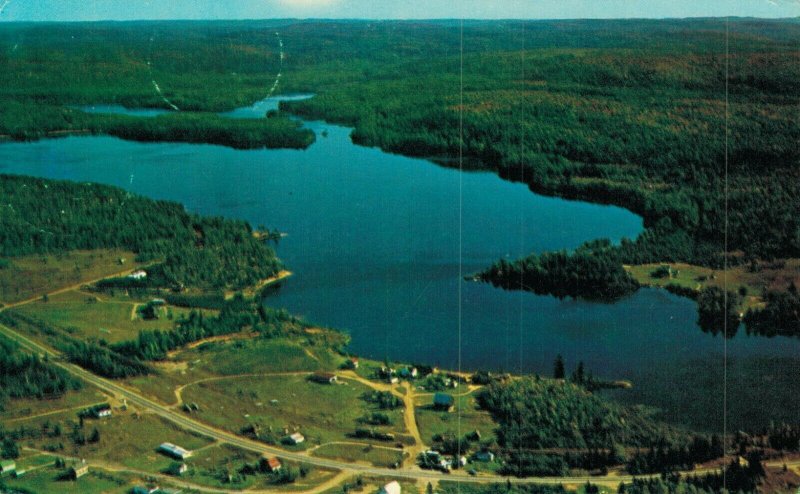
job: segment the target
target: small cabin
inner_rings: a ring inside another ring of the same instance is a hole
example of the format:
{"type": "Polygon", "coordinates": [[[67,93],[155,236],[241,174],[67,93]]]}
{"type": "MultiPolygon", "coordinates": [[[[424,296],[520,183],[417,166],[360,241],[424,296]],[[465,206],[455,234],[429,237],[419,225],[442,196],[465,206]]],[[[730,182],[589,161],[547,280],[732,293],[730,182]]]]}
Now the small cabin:
{"type": "Polygon", "coordinates": [[[393,481],[386,484],[380,489],[379,494],[401,494],[401,486],[397,481],[393,481]]]}
{"type": "Polygon", "coordinates": [[[474,454],[473,458],[477,461],[486,462],[490,462],[494,461],[495,457],[495,456],[492,452],[488,451],[479,451],[474,454]]]}
{"type": "Polygon", "coordinates": [[[316,372],[310,376],[310,380],[317,383],[326,384],[333,384],[337,382],[337,377],[335,374],[326,372],[316,372]]]}
{"type": "Polygon", "coordinates": [[[278,458],[273,456],[269,457],[264,456],[266,457],[262,457],[261,462],[263,469],[269,472],[274,472],[278,471],[282,468],[282,464],[278,458]]]}
{"type": "Polygon", "coordinates": [[[433,407],[435,410],[450,411],[454,408],[454,399],[452,395],[445,393],[436,392],[434,396],[433,407]]]}
{"type": "Polygon", "coordinates": [[[139,270],[132,272],[128,277],[131,279],[138,280],[142,280],[146,278],[147,276],[147,272],[143,270],[139,270]]]}
{"type": "Polygon", "coordinates": [[[295,445],[305,442],[305,437],[301,433],[297,432],[291,434],[284,438],[283,443],[291,445],[295,445]]]}
{"type": "Polygon", "coordinates": [[[89,473],[89,466],[85,462],[80,464],[72,466],[69,471],[70,479],[77,480],[85,475],[89,473]]]}
{"type": "Polygon", "coordinates": [[[12,460],[2,460],[0,463],[0,475],[10,474],[16,471],[16,463],[12,460]]]}

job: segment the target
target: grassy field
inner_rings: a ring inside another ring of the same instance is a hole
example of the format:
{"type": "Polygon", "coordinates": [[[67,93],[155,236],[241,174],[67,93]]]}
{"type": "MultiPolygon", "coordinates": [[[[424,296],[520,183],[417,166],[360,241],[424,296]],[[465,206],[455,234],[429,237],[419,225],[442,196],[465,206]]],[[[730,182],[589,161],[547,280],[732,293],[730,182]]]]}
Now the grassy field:
{"type": "Polygon", "coordinates": [[[88,463],[99,462],[125,466],[134,469],[157,472],[167,468],[173,460],[157,452],[157,447],[164,442],[172,442],[190,450],[194,450],[211,444],[210,440],[181,430],[171,423],[152,415],[115,409],[112,417],[99,420],[85,420],[81,432],[88,438],[96,427],[100,437],[96,443],[78,444],[73,439],[74,430],[79,426],[77,410],[24,421],[24,428],[29,431],[37,431],[35,438],[29,434],[19,445],[36,450],[49,450],[55,454],[70,457],[87,459],[88,463]],[[52,432],[58,424],[62,432],[58,435],[52,432]],[[44,434],[37,433],[43,430],[50,431],[44,434]]]}
{"type": "Polygon", "coordinates": [[[127,380],[128,385],[146,395],[167,404],[175,404],[175,389],[185,385],[209,378],[247,374],[261,374],[285,372],[309,372],[317,370],[334,370],[340,358],[329,349],[302,346],[300,342],[284,338],[268,339],[253,337],[245,338],[246,333],[234,335],[229,339],[203,343],[177,352],[167,361],[154,364],[160,372],[156,375],[138,377],[127,380]]]}
{"type": "Polygon", "coordinates": [[[85,406],[107,401],[107,397],[96,388],[86,385],[81,390],[71,391],[60,397],[42,400],[30,398],[11,399],[4,409],[0,411],[0,423],[10,425],[26,418],[85,406]]]}
{"type": "Polygon", "coordinates": [[[7,480],[8,487],[12,488],[24,489],[37,494],[92,494],[96,493],[111,494],[120,494],[129,492],[131,488],[138,484],[131,476],[118,473],[109,473],[97,471],[91,471],[85,476],[76,481],[58,479],[65,470],[53,467],[47,467],[28,472],[20,478],[7,480]]]}
{"type": "Polygon", "coordinates": [[[88,251],[75,251],[54,255],[32,255],[5,259],[10,260],[10,265],[0,269],[0,301],[7,304],[31,298],[66,287],[118,273],[127,269],[133,269],[139,266],[134,260],[135,254],[129,251],[116,249],[101,249],[88,251]],[[126,260],[121,264],[120,259],[126,260]]]}
{"type": "Polygon", "coordinates": [[[427,394],[418,396],[416,402],[416,418],[420,433],[424,441],[430,441],[433,436],[440,434],[458,435],[460,428],[461,436],[476,430],[480,431],[482,439],[491,439],[494,435],[494,430],[497,426],[492,420],[488,412],[478,410],[476,401],[473,393],[454,395],[455,400],[455,406],[452,412],[437,411],[432,408],[433,395],[427,394]]]}
{"type": "Polygon", "coordinates": [[[297,371],[330,370],[337,368],[341,358],[329,349],[304,345],[300,342],[286,339],[253,339],[251,340],[236,340],[203,344],[177,354],[175,358],[188,362],[212,374],[225,375],[233,375],[245,373],[286,372],[297,371]]]}
{"type": "Polygon", "coordinates": [[[99,295],[76,290],[59,294],[51,297],[46,302],[41,300],[15,308],[18,312],[52,324],[67,328],[72,336],[82,339],[90,339],[105,340],[112,343],[136,338],[139,331],[156,329],[167,330],[172,328],[176,319],[189,314],[190,310],[185,308],[167,306],[161,309],[159,319],[144,320],[139,313],[138,309],[149,300],[133,298],[123,294],[109,295],[105,294],[99,295]]]}
{"type": "Polygon", "coordinates": [[[755,263],[729,267],[726,272],[684,263],[656,263],[626,266],[626,270],[640,283],[647,286],[664,287],[671,284],[697,291],[708,286],[714,286],[745,294],[743,309],[758,306],[762,301],[761,297],[769,290],[785,290],[790,283],[800,284],[800,259],[788,259],[775,262],[760,261],[755,263]],[[663,277],[652,276],[655,271],[666,266],[670,268],[671,275],[663,277]]]}
{"type": "Polygon", "coordinates": [[[327,444],[321,446],[313,451],[311,455],[342,460],[350,462],[367,463],[375,466],[384,467],[391,467],[395,464],[401,464],[404,458],[404,454],[401,450],[369,445],[343,444],[327,444]]]}
{"type": "MultiPolygon", "coordinates": [[[[197,403],[200,407],[198,418],[237,433],[247,424],[256,424],[263,430],[271,430],[275,438],[280,439],[286,431],[298,431],[305,435],[307,442],[292,448],[301,449],[333,441],[349,440],[347,435],[362,426],[358,419],[377,409],[359,397],[371,389],[359,383],[345,381],[334,385],[318,384],[309,382],[306,375],[287,375],[285,376],[251,377],[201,383],[183,390],[184,401],[197,403]]],[[[392,425],[373,428],[386,432],[400,432],[404,430],[402,410],[384,411],[391,419],[392,425]]]]}

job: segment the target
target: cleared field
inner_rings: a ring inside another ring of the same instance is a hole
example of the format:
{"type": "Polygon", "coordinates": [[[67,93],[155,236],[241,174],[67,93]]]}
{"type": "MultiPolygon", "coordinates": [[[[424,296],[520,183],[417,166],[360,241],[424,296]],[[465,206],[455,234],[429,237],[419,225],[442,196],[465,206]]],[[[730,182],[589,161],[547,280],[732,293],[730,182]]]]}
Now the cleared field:
{"type": "Polygon", "coordinates": [[[169,405],[176,404],[175,390],[192,383],[215,377],[292,372],[311,372],[317,370],[333,370],[341,358],[328,349],[304,346],[299,342],[283,338],[267,339],[254,336],[243,338],[244,334],[236,334],[225,340],[200,343],[192,348],[175,352],[168,361],[154,364],[160,374],[133,378],[125,382],[147,396],[169,405]]]}
{"type": "Polygon", "coordinates": [[[391,426],[369,426],[360,424],[359,419],[378,409],[361,398],[370,388],[359,383],[348,381],[330,385],[309,382],[306,375],[283,375],[285,376],[248,377],[205,382],[186,388],[183,393],[184,402],[198,403],[200,408],[197,417],[210,423],[237,433],[250,424],[256,425],[262,432],[278,442],[289,431],[300,431],[306,438],[305,442],[292,448],[301,449],[329,442],[352,440],[347,436],[358,427],[368,427],[385,432],[404,432],[402,409],[382,411],[390,418],[391,426]]]}
{"type": "Polygon", "coordinates": [[[194,450],[211,444],[211,440],[183,431],[171,423],[152,415],[114,410],[114,415],[110,418],[98,420],[84,419],[82,429],[76,411],[33,419],[24,423],[26,430],[30,431],[19,445],[39,450],[50,450],[55,454],[75,458],[85,458],[91,465],[93,461],[125,466],[134,469],[152,472],[159,472],[167,468],[173,460],[156,451],[162,442],[171,442],[190,450],[194,450]],[[88,439],[84,445],[75,440],[77,434],[88,439]],[[98,435],[96,443],[89,441],[96,428],[98,435]]]}
{"type": "Polygon", "coordinates": [[[342,460],[350,462],[365,463],[381,467],[392,467],[396,464],[401,464],[404,458],[402,450],[371,445],[347,444],[325,444],[315,449],[312,453],[313,456],[317,456],[342,460]]]}
{"type": "Polygon", "coordinates": [[[130,269],[134,269],[140,265],[134,261],[136,254],[130,251],[115,249],[101,249],[86,251],[76,251],[55,255],[36,255],[8,258],[11,264],[0,270],[0,301],[7,304],[39,296],[56,290],[114,274],[130,269]]]}
{"type": "Polygon", "coordinates": [[[189,362],[195,367],[215,375],[235,375],[247,373],[288,372],[297,371],[334,370],[342,359],[329,349],[305,345],[301,342],[284,339],[272,339],[256,338],[248,340],[236,340],[212,342],[203,344],[175,355],[175,359],[189,362]]]}
{"type": "Polygon", "coordinates": [[[39,400],[34,398],[13,399],[8,402],[3,410],[0,410],[0,422],[10,425],[19,422],[23,422],[26,417],[33,417],[73,409],[77,407],[86,407],[90,405],[107,401],[107,397],[94,387],[85,384],[83,388],[77,391],[71,391],[60,397],[56,398],[39,400]]]}
{"type": "Polygon", "coordinates": [[[418,427],[423,440],[427,442],[434,436],[438,434],[446,434],[457,436],[460,430],[461,436],[477,430],[481,433],[482,440],[494,437],[494,430],[497,426],[492,420],[488,412],[478,410],[474,392],[469,394],[453,395],[455,399],[455,405],[453,411],[449,412],[435,410],[432,408],[433,394],[417,395],[415,415],[418,427]]]}
{"type": "Polygon", "coordinates": [[[88,494],[101,493],[116,494],[127,493],[136,483],[131,476],[118,473],[110,473],[90,470],[88,474],[76,481],[59,479],[65,470],[53,467],[46,467],[28,472],[20,478],[9,479],[5,481],[9,488],[23,489],[38,494],[88,494]]]}
{"type": "Polygon", "coordinates": [[[729,267],[727,272],[683,263],[656,263],[628,266],[624,268],[640,283],[647,286],[664,287],[671,284],[696,291],[708,286],[723,288],[727,285],[727,290],[745,293],[743,308],[746,309],[761,303],[761,297],[769,290],[785,290],[790,283],[800,284],[800,259],[788,259],[770,262],[759,261],[755,263],[729,267]],[[670,269],[670,276],[658,277],[652,274],[664,266],[670,269]]]}
{"type": "Polygon", "coordinates": [[[175,320],[190,313],[190,309],[168,306],[161,308],[159,319],[147,320],[142,319],[137,309],[144,304],[146,300],[133,299],[124,295],[93,294],[80,291],[70,291],[50,297],[47,302],[40,300],[16,308],[16,312],[36,318],[44,322],[67,328],[71,335],[83,339],[102,339],[112,343],[135,338],[140,330],[172,329],[175,320]]]}
{"type": "MultiPolygon", "coordinates": [[[[306,466],[303,470],[305,476],[298,476],[293,484],[279,484],[268,474],[259,472],[244,474],[247,465],[254,466],[259,462],[260,455],[227,445],[215,445],[199,451],[188,463],[189,469],[180,479],[202,485],[224,489],[272,489],[283,492],[287,490],[303,490],[311,488],[331,478],[335,473],[324,469],[306,466]]],[[[282,461],[284,467],[300,470],[298,464],[292,462],[282,461]]]]}

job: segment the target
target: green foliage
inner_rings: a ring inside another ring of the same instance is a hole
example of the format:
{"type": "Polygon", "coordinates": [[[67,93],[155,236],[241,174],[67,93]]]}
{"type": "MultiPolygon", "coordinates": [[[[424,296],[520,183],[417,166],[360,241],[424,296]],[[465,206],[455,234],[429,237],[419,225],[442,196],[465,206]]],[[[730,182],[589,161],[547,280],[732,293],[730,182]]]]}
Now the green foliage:
{"type": "Polygon", "coordinates": [[[390,410],[402,407],[403,403],[402,399],[387,391],[381,391],[373,390],[364,394],[362,397],[365,401],[376,404],[380,410],[381,409],[390,410]]]}
{"type": "Polygon", "coordinates": [[[589,392],[581,387],[571,383],[533,378],[522,378],[502,383],[492,383],[480,392],[477,399],[482,408],[488,410],[499,425],[497,432],[498,443],[508,451],[544,448],[606,448],[616,443],[632,446],[646,446],[654,443],[663,435],[677,433],[651,420],[636,410],[624,408],[589,392]]]}
{"type": "Polygon", "coordinates": [[[126,378],[153,373],[153,369],[136,359],[127,357],[107,348],[91,343],[73,340],[63,346],[62,350],[69,361],[99,375],[110,378],[126,378]]]}
{"type": "Polygon", "coordinates": [[[528,257],[512,262],[501,260],[480,275],[482,279],[505,288],[530,290],[538,294],[548,294],[561,298],[568,297],[612,301],[638,290],[639,283],[623,269],[617,251],[601,241],[581,247],[571,254],[564,251],[544,253],[540,255],[533,254],[528,257]]]}
{"type": "Polygon", "coordinates": [[[109,285],[126,287],[187,285],[207,288],[248,286],[277,273],[280,264],[271,248],[253,237],[251,227],[245,222],[212,217],[202,217],[188,213],[177,203],[153,200],[133,195],[115,187],[4,175],[0,175],[0,194],[4,202],[0,212],[0,254],[11,256],[69,250],[124,247],[136,251],[140,260],[164,260],[148,270],[147,280],[139,282],[126,278],[109,281],[109,285]]]}
{"type": "Polygon", "coordinates": [[[751,308],[746,314],[744,320],[748,334],[756,334],[766,336],[774,336],[778,335],[800,337],[800,294],[792,284],[786,292],[769,292],[766,297],[766,305],[761,308],[751,308]]]}
{"type": "Polygon", "coordinates": [[[740,303],[740,298],[738,294],[734,292],[726,291],[714,286],[704,287],[700,292],[697,298],[698,310],[698,324],[703,331],[709,332],[715,335],[724,332],[728,338],[735,336],[740,322],[738,310],[740,303]]]}
{"type": "Polygon", "coordinates": [[[138,360],[163,360],[168,352],[179,348],[187,344],[215,336],[231,334],[249,328],[265,337],[290,334],[290,325],[302,328],[306,324],[284,311],[269,308],[238,295],[230,300],[225,302],[219,315],[214,317],[206,317],[200,312],[192,311],[188,317],[177,321],[174,329],[168,331],[156,330],[141,330],[136,340],[122,342],[114,345],[113,350],[121,355],[138,360]]]}
{"type": "Polygon", "coordinates": [[[27,354],[14,342],[0,335],[0,406],[8,398],[17,398],[30,397],[41,398],[61,395],[70,390],[76,390],[81,388],[81,382],[73,378],[65,371],[36,355],[27,354]]]}

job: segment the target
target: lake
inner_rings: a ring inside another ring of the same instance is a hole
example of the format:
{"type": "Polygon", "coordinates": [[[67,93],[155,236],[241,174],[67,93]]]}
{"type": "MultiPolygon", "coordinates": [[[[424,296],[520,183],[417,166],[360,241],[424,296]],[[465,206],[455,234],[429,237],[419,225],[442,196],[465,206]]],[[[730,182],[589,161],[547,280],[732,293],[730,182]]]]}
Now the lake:
{"type": "MultiPolygon", "coordinates": [[[[317,142],[306,150],[238,150],[212,145],[130,142],[111,137],[81,136],[0,145],[0,172],[110,184],[153,198],[175,200],[197,213],[243,219],[287,233],[276,249],[294,275],[264,301],[270,306],[283,307],[315,323],[348,331],[352,335],[351,352],[372,358],[418,362],[452,368],[501,370],[550,374],[556,354],[563,354],[569,373],[581,360],[596,377],[632,380],[634,389],[615,393],[620,400],[660,406],[669,420],[717,430],[722,422],[723,350],[728,352],[730,425],[764,423],[770,419],[795,418],[800,402],[798,386],[800,343],[795,339],[750,337],[743,332],[727,342],[698,330],[694,302],[659,290],[644,289],[614,304],[594,303],[503,291],[489,285],[461,280],[501,258],[513,259],[535,251],[574,248],[585,241],[605,237],[617,243],[622,237],[635,238],[643,229],[641,217],[621,208],[534,195],[524,184],[507,182],[488,172],[467,172],[352,144],[348,128],[321,122],[305,122],[317,135],[317,142]]],[[[277,97],[226,114],[232,117],[257,118],[278,104],[277,97]]],[[[151,116],[160,112],[98,105],[93,110],[151,116]]]]}

